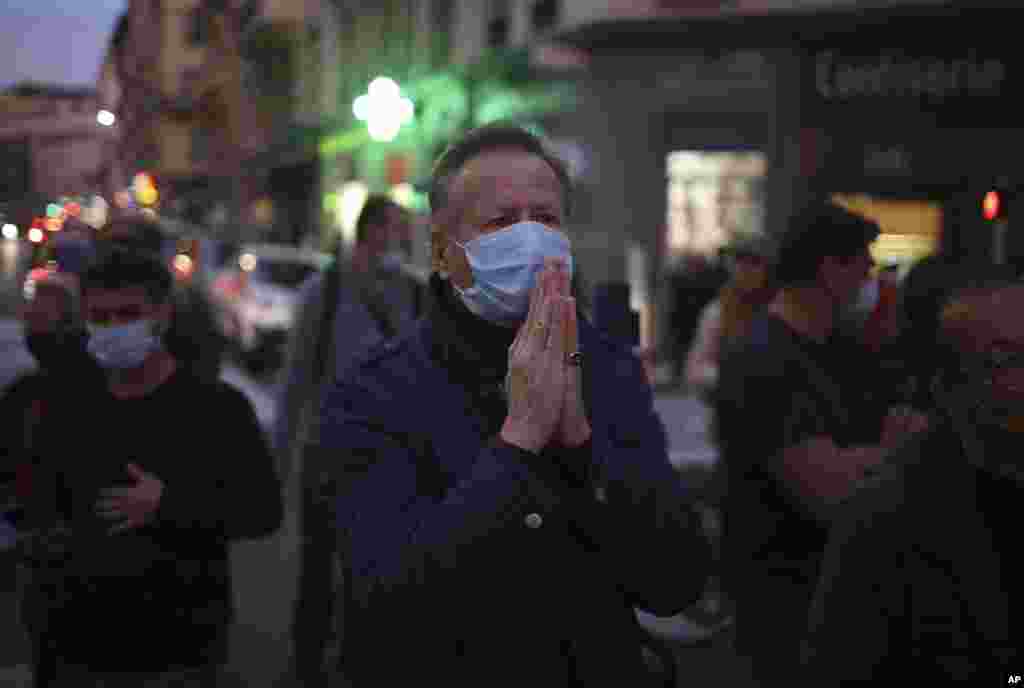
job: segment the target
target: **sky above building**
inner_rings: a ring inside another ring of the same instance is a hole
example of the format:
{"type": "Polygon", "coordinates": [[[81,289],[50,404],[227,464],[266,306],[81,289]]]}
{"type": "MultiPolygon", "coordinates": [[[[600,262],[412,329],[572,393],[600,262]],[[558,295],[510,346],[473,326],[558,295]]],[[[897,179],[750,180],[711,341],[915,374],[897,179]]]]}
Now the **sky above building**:
{"type": "Polygon", "coordinates": [[[126,9],[127,0],[0,0],[0,88],[25,81],[74,85],[95,86],[101,63],[117,17],[126,9]]]}

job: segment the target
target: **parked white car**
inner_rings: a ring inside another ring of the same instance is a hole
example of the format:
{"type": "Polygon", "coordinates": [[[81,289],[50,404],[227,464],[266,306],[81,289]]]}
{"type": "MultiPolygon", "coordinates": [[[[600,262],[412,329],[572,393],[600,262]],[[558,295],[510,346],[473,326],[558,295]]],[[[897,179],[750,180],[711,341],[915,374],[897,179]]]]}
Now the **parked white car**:
{"type": "Polygon", "coordinates": [[[214,277],[210,287],[219,310],[222,329],[229,340],[234,344],[244,363],[256,372],[279,366],[298,310],[300,288],[312,275],[327,268],[332,261],[331,255],[286,245],[252,244],[243,246],[214,277]]]}

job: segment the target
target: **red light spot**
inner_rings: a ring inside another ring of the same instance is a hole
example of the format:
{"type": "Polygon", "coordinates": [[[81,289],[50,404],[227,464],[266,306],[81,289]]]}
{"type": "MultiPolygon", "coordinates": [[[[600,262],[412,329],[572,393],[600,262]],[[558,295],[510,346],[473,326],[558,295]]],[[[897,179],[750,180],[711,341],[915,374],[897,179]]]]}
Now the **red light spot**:
{"type": "Polygon", "coordinates": [[[995,191],[990,191],[984,195],[982,206],[983,216],[987,220],[993,220],[998,217],[1001,209],[1001,198],[999,193],[995,191]]]}

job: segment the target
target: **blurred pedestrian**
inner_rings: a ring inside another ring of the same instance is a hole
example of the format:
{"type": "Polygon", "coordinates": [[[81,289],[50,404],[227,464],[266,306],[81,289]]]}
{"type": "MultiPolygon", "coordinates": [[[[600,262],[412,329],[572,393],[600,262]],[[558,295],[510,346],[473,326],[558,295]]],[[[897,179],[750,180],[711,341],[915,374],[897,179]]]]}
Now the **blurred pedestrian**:
{"type": "Polygon", "coordinates": [[[684,257],[681,267],[670,276],[670,287],[673,298],[669,317],[672,339],[673,374],[676,381],[685,380],[688,353],[691,349],[698,332],[703,309],[714,300],[720,289],[728,280],[729,275],[721,261],[714,263],[708,258],[699,254],[689,254],[684,257]]]}
{"type": "Polygon", "coordinates": [[[774,248],[770,238],[760,236],[743,238],[727,249],[727,261],[731,269],[731,278],[719,291],[718,297],[702,309],[697,335],[687,357],[686,384],[705,400],[710,401],[717,385],[721,352],[742,339],[754,318],[768,303],[775,293],[770,280],[770,265],[774,248]]]}
{"type": "Polygon", "coordinates": [[[1007,685],[1020,670],[1024,640],[1020,620],[1024,614],[1018,538],[1019,505],[1024,494],[1024,421],[1024,323],[1019,316],[1024,308],[1024,285],[991,267],[967,280],[961,279],[939,316],[937,336],[942,353],[935,385],[937,404],[930,431],[895,452],[883,470],[850,498],[834,527],[812,613],[804,660],[808,685],[884,684],[910,675],[925,685],[1007,685]]]}
{"type": "MultiPolygon", "coordinates": [[[[15,379],[0,396],[0,463],[5,482],[11,481],[17,505],[18,529],[23,536],[35,526],[23,518],[25,505],[31,500],[36,476],[40,470],[38,463],[47,459],[36,451],[45,420],[62,405],[66,407],[75,396],[73,390],[96,389],[103,383],[102,371],[86,351],[87,337],[80,311],[77,279],[67,273],[53,273],[37,283],[32,297],[24,305],[22,315],[26,347],[39,367],[15,379]]],[[[35,686],[47,686],[52,673],[51,657],[41,651],[39,621],[22,614],[21,621],[29,635],[35,686]]],[[[24,579],[27,571],[23,566],[18,577],[24,579]]]]}
{"type": "Polygon", "coordinates": [[[888,415],[868,402],[860,368],[848,369],[849,349],[834,336],[842,311],[852,306],[873,262],[867,248],[880,231],[875,223],[828,202],[814,202],[795,215],[780,244],[773,274],[779,290],[766,311],[754,320],[744,340],[727,354],[722,363],[716,410],[719,443],[727,477],[724,514],[724,578],[736,604],[737,650],[751,659],[755,674],[766,685],[788,685],[798,665],[799,643],[835,504],[851,490],[867,469],[881,461],[886,449],[923,424],[918,416],[888,415]]]}
{"type": "Polygon", "coordinates": [[[338,526],[349,557],[345,567],[352,606],[345,612],[344,667],[355,685],[407,685],[426,682],[455,686],[642,686],[649,682],[634,607],[665,616],[680,612],[700,596],[708,575],[709,547],[668,460],[665,435],[639,362],[625,346],[602,336],[577,311],[573,294],[574,260],[566,232],[571,187],[565,169],[538,138],[517,127],[492,125],[471,132],[448,149],[436,166],[431,194],[433,270],[429,313],[412,332],[382,344],[326,391],[321,443],[348,466],[352,481],[338,500],[338,526]]]}
{"type": "MultiPolygon", "coordinates": [[[[938,349],[935,344],[939,333],[939,320],[943,303],[949,298],[950,292],[965,275],[978,272],[977,261],[963,261],[954,256],[942,253],[923,257],[913,265],[901,283],[897,301],[897,310],[901,328],[898,344],[905,366],[903,373],[906,403],[924,412],[934,410],[935,402],[932,396],[931,382],[939,368],[938,349]]],[[[986,265],[987,269],[1003,272],[1006,266],[986,265]]]]}
{"type": "Polygon", "coordinates": [[[356,241],[351,261],[346,261],[339,245],[335,262],[325,273],[312,276],[302,288],[299,310],[279,388],[274,438],[279,474],[287,487],[299,479],[301,547],[297,591],[292,630],[293,669],[306,686],[324,685],[327,680],[325,660],[334,615],[344,611],[334,607],[335,573],[334,561],[335,539],[330,494],[334,484],[331,468],[338,457],[318,452],[318,416],[323,386],[340,377],[357,358],[375,344],[398,333],[420,315],[425,296],[422,283],[408,274],[410,225],[407,212],[384,194],[369,196],[356,223],[356,241]]]}
{"type": "Polygon", "coordinates": [[[30,618],[39,619],[43,647],[56,661],[54,686],[213,686],[227,651],[227,629],[233,614],[227,548],[229,541],[270,534],[282,519],[281,495],[271,456],[250,403],[239,391],[221,382],[199,377],[169,354],[161,339],[171,320],[172,275],[150,256],[112,248],[84,273],[82,284],[83,309],[89,333],[88,351],[105,371],[106,383],[101,389],[67,390],[75,404],[43,419],[34,449],[42,459],[28,509],[33,522],[55,537],[36,552],[34,576],[25,603],[30,618]]]}

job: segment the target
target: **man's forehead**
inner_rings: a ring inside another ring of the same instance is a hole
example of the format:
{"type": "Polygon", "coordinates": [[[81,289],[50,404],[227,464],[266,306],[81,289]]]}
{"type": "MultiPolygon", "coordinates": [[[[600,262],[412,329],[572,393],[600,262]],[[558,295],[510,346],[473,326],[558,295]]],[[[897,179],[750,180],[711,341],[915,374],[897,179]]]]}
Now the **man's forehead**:
{"type": "Polygon", "coordinates": [[[557,174],[544,159],[534,154],[516,150],[496,150],[483,153],[469,160],[456,177],[452,186],[452,193],[466,200],[492,200],[499,203],[513,200],[524,191],[544,197],[547,202],[561,202],[561,186],[557,174]]]}

